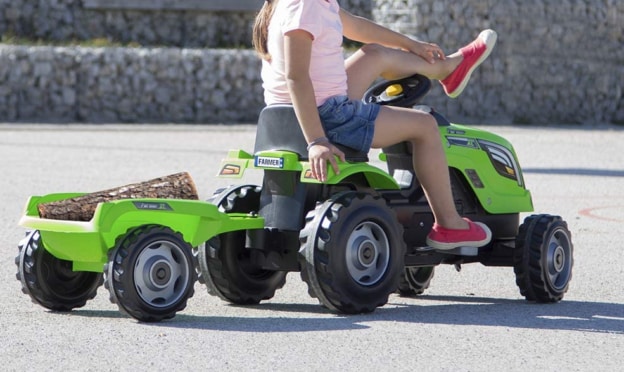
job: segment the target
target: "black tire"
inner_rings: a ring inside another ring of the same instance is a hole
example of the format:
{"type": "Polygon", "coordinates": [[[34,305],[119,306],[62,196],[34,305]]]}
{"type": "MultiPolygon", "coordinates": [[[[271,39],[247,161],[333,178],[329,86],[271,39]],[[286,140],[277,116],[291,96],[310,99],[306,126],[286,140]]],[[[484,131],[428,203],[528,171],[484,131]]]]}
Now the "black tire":
{"type": "Polygon", "coordinates": [[[305,228],[300,233],[301,244],[300,255],[302,262],[301,278],[308,284],[309,295],[319,299],[321,304],[331,310],[348,314],[367,313],[387,303],[389,295],[397,290],[404,266],[405,244],[403,240],[403,230],[393,210],[388,207],[382,199],[366,194],[349,191],[337,194],[317,207],[307,215],[305,228]]]}
{"type": "Polygon", "coordinates": [[[166,227],[153,225],[133,228],[118,241],[116,247],[109,252],[109,261],[105,266],[105,286],[109,290],[111,302],[116,303],[122,312],[142,322],[155,322],[174,317],[177,312],[185,309],[188,299],[195,293],[193,288],[196,277],[193,265],[192,248],[179,234],[166,227]]]}
{"type": "Polygon", "coordinates": [[[514,257],[514,270],[516,277],[516,282],[522,295],[529,301],[544,303],[559,302],[567,291],[572,276],[573,258],[573,246],[567,224],[561,217],[548,215],[533,215],[526,218],[519,229],[519,233],[516,239],[516,253],[514,257]]]}
{"type": "Polygon", "coordinates": [[[425,267],[406,267],[401,277],[398,289],[399,294],[404,297],[409,297],[422,294],[429,286],[432,278],[433,278],[435,270],[434,266],[427,266],[425,267]]]}
{"type": "MultiPolygon", "coordinates": [[[[227,302],[239,305],[251,305],[272,298],[277,290],[283,287],[285,283],[286,272],[263,269],[254,263],[252,250],[245,248],[245,231],[235,231],[216,236],[207,242],[199,246],[196,251],[198,279],[201,283],[205,284],[210,294],[215,295],[227,302]]],[[[250,213],[258,211],[260,202],[260,187],[252,185],[240,185],[218,190],[209,201],[218,206],[223,213],[250,213]]]]}
{"type": "Polygon", "coordinates": [[[18,246],[18,254],[15,259],[17,267],[16,279],[21,282],[22,292],[30,296],[33,302],[51,310],[64,312],[84,306],[88,300],[92,299],[96,296],[98,287],[103,283],[102,273],[79,271],[72,271],[72,262],[56,258],[45,249],[38,229],[28,233],[18,246]]]}

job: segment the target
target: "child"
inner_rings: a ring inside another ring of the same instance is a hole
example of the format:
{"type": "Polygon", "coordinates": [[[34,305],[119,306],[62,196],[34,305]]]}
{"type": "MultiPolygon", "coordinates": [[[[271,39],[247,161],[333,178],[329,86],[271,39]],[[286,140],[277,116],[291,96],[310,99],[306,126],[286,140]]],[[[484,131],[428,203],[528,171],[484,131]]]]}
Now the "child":
{"type": "Polygon", "coordinates": [[[457,213],[452,196],[447,163],[435,119],[428,113],[411,109],[362,103],[361,98],[368,87],[379,76],[389,80],[405,77],[418,73],[440,81],[447,95],[457,97],[464,89],[472,72],[490,53],[496,43],[496,33],[491,30],[484,31],[470,44],[446,57],[441,48],[434,44],[417,41],[341,9],[336,0],[266,0],[256,19],[253,34],[254,46],[263,60],[261,73],[266,104],[292,104],[308,145],[309,160],[313,176],[323,183],[327,177],[327,162],[338,172],[336,156],[344,162],[344,154],[331,143],[337,143],[366,152],[372,147],[380,148],[405,141],[411,142],[413,149],[413,165],[433,212],[435,223],[427,238],[427,244],[435,249],[447,250],[462,246],[480,247],[491,240],[491,232],[486,225],[463,218],[457,213]],[[342,44],[343,37],[366,44],[345,61],[343,57],[342,44]]]}

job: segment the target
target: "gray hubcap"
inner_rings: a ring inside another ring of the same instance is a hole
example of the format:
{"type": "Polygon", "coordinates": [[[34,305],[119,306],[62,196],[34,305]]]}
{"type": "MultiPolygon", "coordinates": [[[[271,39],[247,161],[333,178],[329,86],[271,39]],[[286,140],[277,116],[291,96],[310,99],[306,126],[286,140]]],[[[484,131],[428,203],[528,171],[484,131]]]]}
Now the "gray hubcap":
{"type": "Polygon", "coordinates": [[[361,223],[352,231],[347,243],[346,252],[346,258],[347,268],[351,277],[360,285],[371,286],[375,284],[381,280],[388,269],[390,257],[390,248],[387,236],[383,229],[377,224],[370,221],[366,221],[361,223]]]}

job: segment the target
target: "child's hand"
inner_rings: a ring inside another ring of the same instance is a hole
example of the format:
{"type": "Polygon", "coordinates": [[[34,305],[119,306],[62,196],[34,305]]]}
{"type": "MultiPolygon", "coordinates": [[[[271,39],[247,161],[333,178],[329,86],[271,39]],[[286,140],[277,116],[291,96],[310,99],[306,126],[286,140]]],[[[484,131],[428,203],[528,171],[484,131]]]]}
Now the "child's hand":
{"type": "Polygon", "coordinates": [[[418,55],[433,65],[435,63],[436,59],[445,60],[445,55],[442,49],[436,44],[418,41],[414,41],[413,46],[409,50],[410,52],[418,55]]]}
{"type": "Polygon", "coordinates": [[[334,173],[339,174],[339,168],[336,159],[336,155],[341,161],[345,162],[345,156],[343,152],[329,142],[324,142],[311,146],[309,149],[309,160],[313,177],[321,182],[325,182],[327,179],[327,162],[329,161],[334,171],[334,173]]]}

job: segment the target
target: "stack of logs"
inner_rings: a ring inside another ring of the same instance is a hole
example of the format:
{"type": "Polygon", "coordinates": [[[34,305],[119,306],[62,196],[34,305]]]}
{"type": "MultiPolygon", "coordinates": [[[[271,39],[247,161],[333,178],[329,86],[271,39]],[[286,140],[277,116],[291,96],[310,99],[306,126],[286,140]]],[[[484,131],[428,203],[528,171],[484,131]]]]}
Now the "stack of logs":
{"type": "Polygon", "coordinates": [[[116,188],[95,192],[72,198],[53,202],[39,204],[38,209],[40,218],[62,220],[89,221],[93,216],[96,208],[99,203],[124,199],[152,198],[165,199],[182,199],[199,200],[196,187],[190,175],[186,172],[179,173],[150,180],[138,183],[131,184],[116,188]]]}

